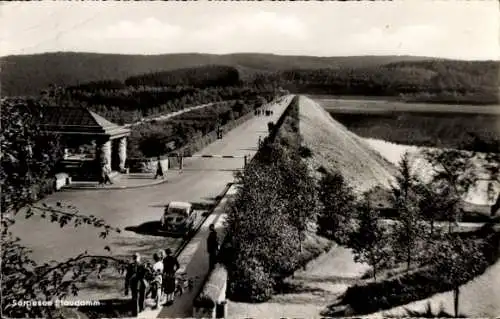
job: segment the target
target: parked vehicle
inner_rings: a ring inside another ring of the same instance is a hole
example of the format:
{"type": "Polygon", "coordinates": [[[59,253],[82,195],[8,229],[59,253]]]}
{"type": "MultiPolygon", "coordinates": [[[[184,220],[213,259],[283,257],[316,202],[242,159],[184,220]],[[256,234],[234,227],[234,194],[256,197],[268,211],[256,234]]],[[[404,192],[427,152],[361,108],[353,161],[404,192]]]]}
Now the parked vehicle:
{"type": "Polygon", "coordinates": [[[175,201],[169,203],[165,209],[161,218],[161,230],[173,235],[187,235],[191,234],[194,230],[196,215],[192,207],[192,204],[185,202],[173,202],[175,201]]]}

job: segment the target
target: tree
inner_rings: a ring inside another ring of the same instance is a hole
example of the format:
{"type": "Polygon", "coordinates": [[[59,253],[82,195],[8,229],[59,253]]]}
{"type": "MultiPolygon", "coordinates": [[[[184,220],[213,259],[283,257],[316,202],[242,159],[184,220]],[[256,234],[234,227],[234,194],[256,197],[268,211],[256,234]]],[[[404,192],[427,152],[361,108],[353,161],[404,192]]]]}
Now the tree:
{"type": "Polygon", "coordinates": [[[457,236],[447,235],[435,251],[432,259],[436,267],[436,271],[442,276],[444,282],[448,283],[454,286],[454,307],[455,317],[458,317],[459,309],[459,302],[460,286],[473,278],[479,271],[487,266],[487,262],[482,252],[482,244],[473,240],[464,240],[457,236]]]}
{"type": "Polygon", "coordinates": [[[372,267],[374,280],[377,280],[377,271],[389,262],[391,257],[390,234],[388,228],[382,225],[380,218],[379,213],[371,207],[369,202],[366,198],[360,208],[360,212],[358,218],[359,227],[351,234],[349,241],[349,246],[353,249],[356,262],[366,262],[372,267]]]}
{"type": "MultiPolygon", "coordinates": [[[[291,224],[297,231],[299,239],[299,251],[302,252],[302,243],[309,223],[315,220],[318,210],[319,202],[316,184],[315,180],[311,177],[307,166],[295,152],[299,151],[295,149],[288,152],[285,156],[278,160],[278,163],[282,178],[286,182],[281,189],[281,196],[284,200],[286,204],[285,209],[291,224]]],[[[274,147],[282,147],[278,145],[274,147]]]]}
{"type": "Polygon", "coordinates": [[[341,174],[337,172],[334,173],[326,172],[320,180],[318,192],[320,201],[322,205],[318,218],[318,230],[319,234],[338,241],[341,243],[346,243],[353,226],[353,218],[355,218],[357,213],[356,206],[356,198],[352,189],[347,183],[341,174]]]}
{"type": "MultiPolygon", "coordinates": [[[[40,265],[32,259],[30,250],[20,243],[20,238],[10,231],[18,215],[24,214],[27,219],[35,215],[48,222],[56,223],[63,227],[89,225],[99,230],[99,237],[106,238],[111,232],[120,231],[95,216],[82,214],[74,207],[57,203],[56,207],[36,204],[36,200],[44,194],[35,191],[35,186],[39,185],[52,176],[61,153],[57,137],[41,133],[37,123],[40,113],[36,111],[39,106],[36,102],[11,103],[7,101],[2,101],[2,130],[0,139],[2,151],[1,159],[2,207],[1,221],[2,227],[2,280],[1,284],[2,306],[2,314],[7,317],[53,317],[58,314],[53,304],[51,307],[17,307],[14,303],[20,300],[34,300],[49,301],[63,298],[69,295],[78,293],[78,283],[83,282],[92,274],[98,273],[110,266],[123,267],[123,262],[110,256],[94,256],[84,252],[61,262],[49,261],[40,265]]],[[[109,251],[109,246],[104,248],[109,251]]]]}
{"type": "Polygon", "coordinates": [[[435,232],[434,225],[436,221],[448,221],[448,231],[452,232],[452,226],[457,220],[461,212],[461,198],[457,196],[455,192],[446,184],[437,185],[434,183],[425,183],[419,180],[413,187],[417,195],[419,208],[421,217],[428,221],[430,226],[430,236],[431,240],[435,232]]]}
{"type": "MultiPolygon", "coordinates": [[[[278,282],[285,274],[289,274],[294,268],[297,262],[297,244],[299,240],[295,234],[295,230],[290,223],[285,208],[287,204],[282,199],[282,195],[279,188],[285,184],[276,166],[263,164],[255,161],[248,164],[242,174],[237,174],[237,179],[240,189],[234,203],[233,208],[229,210],[227,221],[227,228],[231,253],[225,261],[230,273],[237,271],[236,264],[240,265],[245,262],[240,258],[256,259],[273,281],[278,282]]],[[[241,277],[242,285],[245,280],[241,277]]]]}
{"type": "Polygon", "coordinates": [[[421,236],[424,229],[421,217],[419,203],[419,195],[417,191],[418,179],[412,170],[412,163],[409,154],[405,152],[399,164],[399,173],[396,178],[396,185],[392,188],[393,198],[392,196],[393,206],[396,208],[398,216],[393,230],[394,242],[396,246],[395,249],[399,256],[403,256],[407,264],[407,270],[409,270],[415,253],[420,243],[421,236]]]}
{"type": "Polygon", "coordinates": [[[166,154],[168,150],[167,145],[166,136],[161,135],[161,133],[154,133],[150,135],[145,137],[140,141],[139,148],[142,154],[147,157],[155,157],[160,156],[166,154]]]}
{"type": "MultiPolygon", "coordinates": [[[[495,139],[488,141],[483,140],[475,135],[473,141],[463,147],[470,149],[481,149],[487,153],[480,153],[450,149],[428,150],[423,153],[425,157],[434,168],[433,182],[439,185],[447,185],[450,187],[454,197],[462,198],[480,181],[486,181],[488,184],[488,198],[493,199],[498,195],[495,191],[495,183],[500,183],[500,141],[495,139]]],[[[496,201],[500,200],[498,196],[496,201]]],[[[496,212],[492,211],[492,215],[496,212]]]]}

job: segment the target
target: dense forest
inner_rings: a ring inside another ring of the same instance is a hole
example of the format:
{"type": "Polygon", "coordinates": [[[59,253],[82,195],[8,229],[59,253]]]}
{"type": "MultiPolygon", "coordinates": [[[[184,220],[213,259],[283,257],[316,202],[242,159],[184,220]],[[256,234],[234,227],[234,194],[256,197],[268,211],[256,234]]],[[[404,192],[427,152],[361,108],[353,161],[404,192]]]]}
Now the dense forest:
{"type": "Polygon", "coordinates": [[[142,75],[130,77],[125,80],[125,85],[137,87],[138,86],[159,87],[184,86],[191,86],[201,88],[216,86],[232,86],[240,84],[240,74],[236,68],[225,66],[209,65],[199,67],[183,68],[170,71],[158,72],[142,75]]]}
{"type": "Polygon", "coordinates": [[[278,76],[274,75],[265,76],[272,81],[277,81],[282,86],[296,93],[345,95],[396,96],[406,101],[421,102],[487,104],[496,104],[499,100],[499,80],[500,64],[496,62],[480,62],[433,60],[431,61],[399,62],[373,67],[333,69],[323,69],[309,70],[299,69],[280,72],[278,76]]]}
{"type": "Polygon", "coordinates": [[[239,80],[239,71],[234,67],[210,65],[193,68],[189,68],[138,75],[128,78],[123,81],[113,80],[94,81],[64,88],[52,85],[42,92],[43,99],[47,100],[49,104],[87,107],[111,121],[121,125],[140,121],[141,119],[178,111],[191,106],[226,101],[244,100],[252,101],[258,99],[272,100],[280,89],[274,85],[268,82],[263,83],[243,82],[239,80]]]}
{"type": "Polygon", "coordinates": [[[115,79],[122,83],[128,78],[136,75],[195,67],[203,65],[227,65],[237,68],[243,78],[247,78],[259,73],[301,68],[308,69],[348,67],[354,68],[385,64],[400,61],[418,61],[426,59],[421,57],[403,56],[363,56],[341,57],[287,56],[268,54],[247,53],[222,55],[202,54],[128,55],[64,52],[29,55],[8,56],[0,58],[2,66],[1,79],[3,96],[36,95],[51,84],[66,87],[96,81],[111,80],[115,79]]]}
{"type": "Polygon", "coordinates": [[[496,104],[499,100],[499,78],[500,64],[496,61],[461,61],[414,57],[329,57],[282,56],[263,54],[232,54],[228,55],[182,54],[151,56],[106,55],[98,54],[57,53],[28,56],[13,56],[3,58],[2,86],[4,95],[37,94],[51,83],[70,88],[77,97],[93,106],[100,105],[100,111],[109,114],[109,108],[114,113],[140,109],[144,116],[144,108],[154,108],[171,100],[193,95],[198,90],[207,88],[252,86],[282,87],[295,93],[343,95],[394,96],[403,101],[466,104],[496,104]]]}

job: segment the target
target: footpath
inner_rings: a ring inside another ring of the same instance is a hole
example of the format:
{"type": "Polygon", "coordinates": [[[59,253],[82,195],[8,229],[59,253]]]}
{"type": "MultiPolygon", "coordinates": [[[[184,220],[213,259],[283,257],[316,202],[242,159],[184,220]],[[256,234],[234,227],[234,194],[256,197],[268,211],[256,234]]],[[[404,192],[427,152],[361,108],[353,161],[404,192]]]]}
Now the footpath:
{"type": "Polygon", "coordinates": [[[217,103],[209,103],[207,104],[199,105],[183,109],[170,113],[163,115],[153,117],[149,118],[144,118],[143,120],[133,123],[124,125],[126,126],[124,127],[130,128],[130,127],[139,125],[145,123],[155,121],[164,121],[181,114],[195,110],[200,109],[216,104],[217,103]]]}
{"type": "MultiPolygon", "coordinates": [[[[210,224],[214,224],[219,234],[224,226],[224,222],[226,218],[225,206],[230,199],[235,196],[237,189],[236,185],[232,185],[212,213],[203,224],[198,232],[195,236],[181,252],[178,258],[180,265],[180,271],[185,271],[188,278],[196,278],[193,291],[187,291],[181,296],[177,297],[173,305],[161,307],[154,310],[148,308],[137,316],[140,318],[188,318],[192,317],[193,305],[193,301],[201,289],[204,282],[209,273],[208,253],[206,247],[206,241],[209,233],[208,229],[210,224]]],[[[278,108],[281,112],[278,114],[274,114],[273,119],[276,122],[286,108],[284,108],[278,108]]],[[[284,103],[289,104],[294,96],[288,96],[284,103]]],[[[267,123],[263,122],[262,131],[267,130],[267,123]]],[[[275,105],[271,105],[269,109],[277,111],[275,105]]]]}

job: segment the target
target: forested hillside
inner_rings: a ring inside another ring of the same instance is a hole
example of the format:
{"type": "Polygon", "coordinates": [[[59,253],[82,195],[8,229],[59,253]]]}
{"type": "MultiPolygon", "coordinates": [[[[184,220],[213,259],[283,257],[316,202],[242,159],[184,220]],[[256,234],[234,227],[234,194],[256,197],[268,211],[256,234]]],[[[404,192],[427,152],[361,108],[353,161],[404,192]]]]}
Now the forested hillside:
{"type": "Polygon", "coordinates": [[[165,100],[165,94],[179,98],[179,93],[171,90],[186,90],[234,86],[259,86],[282,87],[294,93],[379,96],[394,96],[402,100],[421,102],[481,104],[496,104],[499,100],[499,61],[461,61],[413,57],[376,56],[356,57],[330,57],[282,56],[267,54],[240,54],[220,55],[198,54],[177,54],[150,56],[74,53],[55,53],[27,56],[13,56],[2,58],[2,95],[37,94],[51,84],[68,87],[73,91],[93,91],[91,105],[101,104],[108,106],[122,105],[122,102],[109,102],[101,103],[102,95],[109,91],[132,90],[133,94],[113,94],[113,99],[129,100],[125,103],[141,104],[149,103],[148,108],[158,106],[157,100],[165,100]],[[162,88],[154,94],[146,93],[137,94],[137,88],[143,89],[162,88]]]}
{"type": "Polygon", "coordinates": [[[420,57],[398,56],[329,57],[293,56],[282,56],[270,54],[233,54],[223,55],[199,54],[131,55],[61,52],[30,55],[0,57],[1,71],[2,95],[36,95],[51,84],[62,86],[71,86],[94,81],[111,80],[117,80],[121,82],[130,77],[142,74],[206,65],[226,65],[236,67],[243,78],[251,76],[256,73],[299,68],[334,68],[342,66],[357,67],[373,65],[379,65],[399,61],[410,61],[426,59],[420,57]]]}
{"type": "Polygon", "coordinates": [[[200,88],[219,86],[232,86],[240,84],[240,73],[236,68],[227,66],[208,65],[206,66],[183,68],[170,71],[158,72],[142,75],[130,77],[125,80],[125,86],[147,86],[151,87],[180,86],[190,86],[200,88]]]}
{"type": "Polygon", "coordinates": [[[500,64],[496,62],[476,62],[462,61],[431,60],[427,61],[399,62],[373,67],[330,69],[302,70],[298,69],[281,72],[278,76],[267,76],[289,90],[298,93],[348,95],[386,96],[397,96],[406,101],[412,101],[448,103],[494,104],[499,102],[499,80],[500,64]]]}
{"type": "Polygon", "coordinates": [[[145,117],[173,112],[192,106],[222,101],[239,100],[252,101],[265,99],[269,101],[276,97],[279,87],[270,83],[257,84],[250,82],[241,82],[238,71],[235,67],[211,65],[144,74],[131,77],[122,82],[117,80],[109,81],[97,81],[66,88],[64,94],[72,105],[84,105],[97,112],[111,121],[121,124],[135,122],[145,117]]]}

